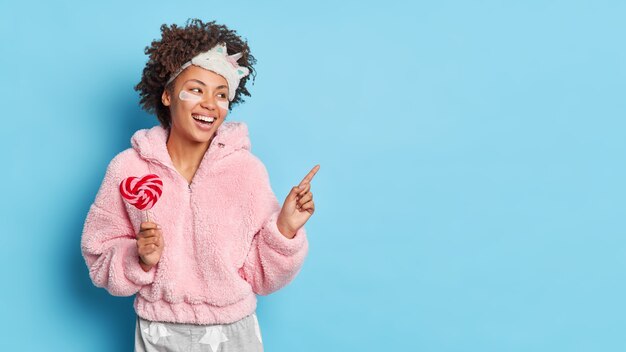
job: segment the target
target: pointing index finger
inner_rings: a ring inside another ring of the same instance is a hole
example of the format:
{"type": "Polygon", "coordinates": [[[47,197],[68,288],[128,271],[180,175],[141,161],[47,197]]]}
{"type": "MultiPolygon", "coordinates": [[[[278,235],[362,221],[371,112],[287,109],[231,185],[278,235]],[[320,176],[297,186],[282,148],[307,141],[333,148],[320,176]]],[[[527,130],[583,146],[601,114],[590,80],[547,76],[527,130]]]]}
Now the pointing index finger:
{"type": "Polygon", "coordinates": [[[314,166],[310,172],[306,175],[300,183],[299,186],[300,186],[309,182],[310,182],[319,169],[320,167],[319,163],[318,165],[314,166]]]}

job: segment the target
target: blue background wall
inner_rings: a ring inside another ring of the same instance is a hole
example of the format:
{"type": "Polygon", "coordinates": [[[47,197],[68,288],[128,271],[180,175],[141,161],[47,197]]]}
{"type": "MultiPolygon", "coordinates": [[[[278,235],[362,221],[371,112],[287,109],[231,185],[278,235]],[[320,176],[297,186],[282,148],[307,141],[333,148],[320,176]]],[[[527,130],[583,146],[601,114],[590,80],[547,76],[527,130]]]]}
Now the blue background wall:
{"type": "Polygon", "coordinates": [[[183,23],[191,16],[226,24],[248,40],[258,61],[258,75],[247,102],[234,110],[229,119],[248,122],[254,151],[265,162],[279,200],[318,162],[321,166],[312,187],[318,209],[306,226],[310,236],[310,254],[298,278],[280,292],[259,299],[258,313],[266,351],[626,351],[626,242],[624,238],[626,65],[626,5],[619,1],[440,1],[434,2],[356,1],[265,2],[199,1],[110,1],[104,2],[66,1],[13,1],[0,4],[2,133],[1,228],[1,351],[131,351],[134,331],[133,299],[114,297],[92,285],[79,249],[82,225],[111,157],[129,146],[129,139],[136,129],[154,126],[157,119],[141,111],[134,89],[147,58],[142,49],[160,34],[161,23],[183,23]]]}

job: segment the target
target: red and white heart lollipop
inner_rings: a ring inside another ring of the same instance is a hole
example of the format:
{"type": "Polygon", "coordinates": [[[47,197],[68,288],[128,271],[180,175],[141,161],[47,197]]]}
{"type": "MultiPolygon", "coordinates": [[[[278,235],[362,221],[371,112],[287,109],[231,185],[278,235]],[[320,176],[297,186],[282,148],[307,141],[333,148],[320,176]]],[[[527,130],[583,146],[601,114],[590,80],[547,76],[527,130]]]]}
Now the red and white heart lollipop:
{"type": "Polygon", "coordinates": [[[140,177],[129,177],[123,180],[120,184],[120,192],[123,198],[130,204],[141,210],[146,210],[147,217],[149,222],[149,214],[147,211],[153,207],[158,200],[162,193],[163,182],[157,174],[149,174],[138,178],[140,177]]]}

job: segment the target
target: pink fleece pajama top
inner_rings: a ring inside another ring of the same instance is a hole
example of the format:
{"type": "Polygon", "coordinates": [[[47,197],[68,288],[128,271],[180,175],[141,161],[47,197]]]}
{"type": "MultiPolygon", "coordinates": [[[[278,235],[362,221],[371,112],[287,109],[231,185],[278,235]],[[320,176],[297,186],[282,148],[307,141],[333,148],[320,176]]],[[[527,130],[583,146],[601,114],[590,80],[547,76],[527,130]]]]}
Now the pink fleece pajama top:
{"type": "Polygon", "coordinates": [[[256,308],[256,294],[267,295],[285,286],[299,273],[308,251],[308,243],[305,230],[302,226],[293,238],[286,238],[277,230],[276,222],[281,206],[271,188],[267,171],[263,163],[252,154],[246,123],[228,121],[220,125],[190,184],[174,167],[166,147],[166,142],[169,131],[158,125],[149,129],[138,130],[131,138],[132,146],[115,156],[108,166],[102,183],[87,215],[81,239],[81,250],[94,285],[102,287],[115,296],[129,296],[136,294],[134,305],[137,315],[150,321],[204,324],[222,324],[234,322],[254,312],[256,308]],[[159,263],[146,273],[139,264],[136,239],[141,222],[146,220],[145,213],[124,201],[119,190],[120,181],[129,176],[139,177],[153,172],[163,179],[163,193],[150,212],[150,220],[161,226],[165,248],[159,263]]]}

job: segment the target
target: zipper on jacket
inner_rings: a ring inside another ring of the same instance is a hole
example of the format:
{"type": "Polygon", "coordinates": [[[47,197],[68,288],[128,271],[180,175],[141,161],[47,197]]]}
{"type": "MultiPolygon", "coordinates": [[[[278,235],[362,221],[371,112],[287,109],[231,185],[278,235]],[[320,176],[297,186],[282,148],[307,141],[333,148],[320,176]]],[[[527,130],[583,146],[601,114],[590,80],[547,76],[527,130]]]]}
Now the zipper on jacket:
{"type": "Polygon", "coordinates": [[[176,169],[169,166],[165,164],[159,160],[157,159],[151,158],[149,159],[159,164],[163,167],[169,169],[174,173],[180,177],[186,182],[188,186],[188,192],[191,193],[192,191],[191,187],[191,183],[187,183],[187,180],[181,175],[180,174],[176,169]]]}
{"type": "MultiPolygon", "coordinates": [[[[145,158],[151,160],[156,163],[160,164],[161,166],[171,170],[176,174],[186,181],[186,179],[174,168],[166,164],[155,158],[145,158]]],[[[223,155],[217,158],[212,158],[214,159],[209,161],[214,162],[215,162],[219,159],[224,157],[227,155],[223,155]]],[[[188,185],[188,193],[192,193],[191,185],[193,181],[191,183],[187,183],[188,185]]],[[[219,148],[224,148],[226,144],[219,142],[218,145],[219,148]]],[[[206,152],[212,152],[211,148],[206,152]]]]}

